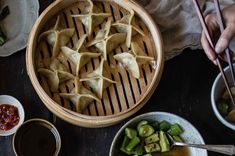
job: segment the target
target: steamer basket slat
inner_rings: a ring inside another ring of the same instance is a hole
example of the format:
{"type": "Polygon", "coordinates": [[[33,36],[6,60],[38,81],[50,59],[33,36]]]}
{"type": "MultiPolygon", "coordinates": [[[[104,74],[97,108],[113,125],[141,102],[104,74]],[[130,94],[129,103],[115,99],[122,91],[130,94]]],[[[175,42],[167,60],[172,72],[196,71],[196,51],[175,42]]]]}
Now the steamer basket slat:
{"type": "MultiPolygon", "coordinates": [[[[141,67],[141,79],[134,79],[125,68],[113,58],[114,55],[120,53],[129,51],[125,44],[121,45],[108,55],[105,67],[108,69],[111,79],[117,82],[106,89],[103,93],[103,97],[100,102],[93,101],[83,113],[77,113],[75,108],[71,102],[65,99],[60,97],[58,93],[54,93],[50,92],[47,81],[44,77],[42,77],[37,73],[37,69],[41,67],[49,67],[52,52],[50,46],[45,42],[38,42],[38,37],[40,33],[48,29],[48,26],[54,24],[57,15],[61,15],[61,25],[65,28],[75,28],[75,34],[70,40],[68,46],[71,47],[77,42],[82,35],[86,34],[86,31],[82,23],[76,18],[72,18],[71,15],[80,13],[87,7],[87,3],[81,0],[58,0],[53,3],[44,11],[36,22],[31,32],[28,44],[26,58],[27,72],[34,87],[39,96],[48,109],[56,115],[66,121],[76,125],[87,127],[106,127],[117,123],[133,114],[143,107],[146,102],[150,98],[158,84],[162,73],[164,62],[161,36],[151,17],[146,12],[146,11],[133,1],[127,0],[109,0],[111,1],[99,0],[93,1],[95,5],[101,5],[104,12],[112,13],[112,21],[114,22],[121,19],[125,15],[129,13],[130,9],[134,10],[140,28],[145,34],[145,36],[137,35],[132,38],[145,52],[149,56],[154,57],[156,64],[154,70],[150,64],[146,64],[141,67]]],[[[79,74],[84,75],[93,71],[100,65],[101,57],[93,59],[80,70],[79,74]]],[[[69,61],[61,52],[57,58],[69,69],[71,73],[75,74],[76,65],[69,61]]],[[[74,86],[73,81],[69,81],[60,85],[59,90],[60,92],[65,93],[70,92],[74,86]]],[[[100,24],[86,40],[87,43],[92,40],[101,28],[103,24],[100,24]]],[[[90,51],[98,51],[94,48],[91,48],[90,51]]],[[[85,83],[84,86],[89,88],[85,83]]]]}

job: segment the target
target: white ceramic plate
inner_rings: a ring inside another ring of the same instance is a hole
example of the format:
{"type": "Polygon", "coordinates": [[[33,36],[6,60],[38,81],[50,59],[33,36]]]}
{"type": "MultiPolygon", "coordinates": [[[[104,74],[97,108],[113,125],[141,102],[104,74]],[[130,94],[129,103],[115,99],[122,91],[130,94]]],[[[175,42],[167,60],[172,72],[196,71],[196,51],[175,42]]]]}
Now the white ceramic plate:
{"type": "MultiPolygon", "coordinates": [[[[184,140],[186,143],[205,144],[203,139],[202,137],[195,127],[186,120],[176,115],[170,113],[164,112],[151,112],[149,113],[143,114],[132,119],[125,124],[117,133],[111,145],[109,156],[122,156],[120,150],[120,145],[122,141],[123,137],[124,129],[127,127],[132,127],[138,125],[136,124],[142,120],[160,121],[165,120],[169,122],[170,123],[179,123],[184,130],[184,132],[181,136],[184,140]]],[[[207,156],[207,151],[202,149],[190,148],[189,147],[190,155],[191,156],[207,156]]]]}
{"type": "Polygon", "coordinates": [[[11,129],[6,131],[4,131],[0,129],[0,136],[6,136],[14,134],[19,127],[20,126],[21,126],[24,121],[25,115],[23,107],[21,103],[15,98],[11,96],[7,95],[0,95],[0,105],[3,104],[9,104],[14,106],[18,108],[18,111],[20,119],[17,125],[11,129]]]}
{"type": "Polygon", "coordinates": [[[10,14],[2,21],[1,20],[0,24],[8,39],[6,43],[2,46],[0,46],[0,56],[4,57],[12,54],[26,47],[28,37],[32,27],[38,16],[39,9],[39,5],[38,0],[1,0],[1,4],[4,6],[8,5],[10,10],[10,14]]]}

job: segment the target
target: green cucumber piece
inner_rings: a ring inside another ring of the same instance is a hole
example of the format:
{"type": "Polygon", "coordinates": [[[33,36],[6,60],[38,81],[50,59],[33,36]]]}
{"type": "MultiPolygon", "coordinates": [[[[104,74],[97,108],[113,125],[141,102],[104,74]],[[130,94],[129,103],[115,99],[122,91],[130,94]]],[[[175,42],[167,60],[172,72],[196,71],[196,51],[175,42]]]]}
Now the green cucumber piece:
{"type": "Polygon", "coordinates": [[[130,128],[126,127],[128,128],[125,128],[125,133],[128,138],[132,139],[137,136],[137,131],[134,129],[130,128]]]}
{"type": "Polygon", "coordinates": [[[217,107],[219,111],[223,116],[227,116],[229,112],[229,107],[228,103],[225,99],[222,99],[218,100],[217,104],[218,102],[217,107]]]}
{"type": "Polygon", "coordinates": [[[171,125],[170,123],[164,120],[159,123],[159,128],[161,131],[165,131],[165,132],[169,130],[171,125]]]}
{"type": "Polygon", "coordinates": [[[159,133],[160,141],[159,141],[161,149],[161,152],[166,152],[170,150],[170,144],[167,137],[166,136],[165,132],[161,131],[159,131],[159,133]]]}
{"type": "Polygon", "coordinates": [[[160,141],[159,140],[159,138],[158,133],[155,133],[149,136],[150,137],[145,138],[145,143],[148,144],[156,142],[160,141]]]}
{"type": "Polygon", "coordinates": [[[184,142],[184,140],[179,136],[172,136],[175,141],[178,142],[184,142]]]}
{"type": "Polygon", "coordinates": [[[140,127],[144,125],[147,125],[148,123],[148,121],[144,120],[143,120],[139,122],[137,126],[137,130],[139,131],[140,127]]]}
{"type": "Polygon", "coordinates": [[[137,145],[134,150],[135,155],[143,155],[144,149],[143,151],[144,145],[144,144],[142,141],[141,144],[137,145]]]}
{"type": "Polygon", "coordinates": [[[144,146],[146,152],[149,153],[160,151],[161,151],[161,149],[158,143],[152,143],[144,146]]]}
{"type": "Polygon", "coordinates": [[[157,121],[153,121],[149,123],[155,130],[159,130],[159,122],[157,121]]]}
{"type": "Polygon", "coordinates": [[[171,125],[169,131],[168,129],[168,133],[172,135],[172,136],[176,136],[181,134],[182,132],[183,134],[183,130],[179,124],[175,123],[176,124],[171,125]]]}
{"type": "Polygon", "coordinates": [[[129,155],[133,154],[132,153],[128,151],[127,151],[125,147],[129,144],[130,140],[125,134],[120,150],[121,150],[121,151],[129,155]]]}
{"type": "Polygon", "coordinates": [[[139,134],[139,136],[143,137],[147,137],[153,134],[155,130],[154,129],[153,127],[147,124],[148,125],[144,125],[140,127],[138,132],[139,134]]]}
{"type": "Polygon", "coordinates": [[[140,140],[137,136],[132,139],[131,140],[128,145],[127,145],[125,149],[130,152],[131,151],[132,151],[135,146],[140,143],[140,140]]]}

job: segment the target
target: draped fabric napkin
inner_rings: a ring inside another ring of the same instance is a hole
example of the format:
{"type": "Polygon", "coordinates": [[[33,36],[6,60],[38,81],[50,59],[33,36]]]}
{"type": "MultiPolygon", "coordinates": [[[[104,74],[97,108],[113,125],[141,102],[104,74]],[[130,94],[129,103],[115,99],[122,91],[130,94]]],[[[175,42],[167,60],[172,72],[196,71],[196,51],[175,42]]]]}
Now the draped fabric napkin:
{"type": "MultiPolygon", "coordinates": [[[[169,59],[179,54],[186,48],[197,49],[201,49],[201,45],[200,40],[202,28],[198,17],[192,0],[135,0],[138,2],[145,7],[145,8],[153,18],[156,23],[159,27],[163,37],[165,57],[165,59],[169,59]]],[[[214,12],[214,5],[212,0],[199,0],[200,5],[203,10],[204,15],[207,15],[209,13],[214,12]]],[[[226,6],[235,2],[235,0],[219,0],[222,9],[226,6]]],[[[235,44],[231,44],[230,47],[234,52],[235,49],[235,44]]]]}

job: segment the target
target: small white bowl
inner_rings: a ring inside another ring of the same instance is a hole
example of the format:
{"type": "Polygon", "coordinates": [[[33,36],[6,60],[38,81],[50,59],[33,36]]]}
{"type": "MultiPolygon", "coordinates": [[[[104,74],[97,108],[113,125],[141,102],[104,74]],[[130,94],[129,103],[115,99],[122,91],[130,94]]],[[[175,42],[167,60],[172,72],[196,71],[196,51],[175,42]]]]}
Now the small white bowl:
{"type": "MultiPolygon", "coordinates": [[[[176,115],[166,112],[149,112],[151,113],[146,113],[138,116],[134,118],[129,121],[124,125],[121,128],[117,133],[114,138],[112,142],[109,154],[109,156],[113,156],[122,155],[120,151],[120,146],[123,138],[124,132],[126,127],[132,127],[138,125],[136,124],[142,120],[158,121],[162,121],[164,120],[169,122],[170,123],[176,123],[180,124],[184,131],[181,136],[187,144],[188,143],[201,144],[205,144],[203,139],[202,137],[195,127],[186,120],[176,115]]],[[[206,156],[208,155],[206,150],[194,148],[191,148],[189,147],[190,156],[206,156]]]]}
{"type": "MultiPolygon", "coordinates": [[[[235,124],[234,124],[230,122],[225,119],[224,118],[220,113],[217,108],[217,104],[216,101],[220,98],[221,98],[222,95],[226,88],[222,77],[221,74],[218,74],[218,75],[214,81],[211,92],[211,100],[212,108],[216,116],[222,124],[223,124],[229,128],[235,131],[235,124]]],[[[228,83],[231,84],[232,84],[232,80],[231,75],[229,69],[229,67],[226,67],[224,70],[226,76],[228,80],[228,83]]]]}
{"type": "Polygon", "coordinates": [[[18,108],[18,111],[20,119],[17,125],[12,128],[12,129],[5,131],[0,129],[0,136],[6,136],[14,134],[19,127],[24,121],[25,115],[23,107],[21,103],[15,98],[9,95],[0,95],[0,105],[3,104],[7,104],[12,105],[18,108]]]}

